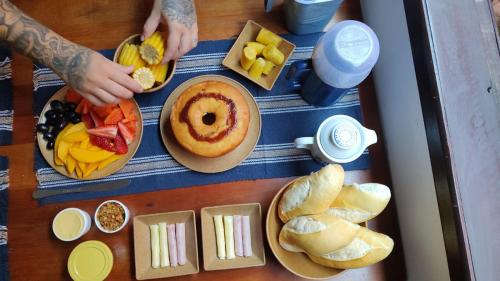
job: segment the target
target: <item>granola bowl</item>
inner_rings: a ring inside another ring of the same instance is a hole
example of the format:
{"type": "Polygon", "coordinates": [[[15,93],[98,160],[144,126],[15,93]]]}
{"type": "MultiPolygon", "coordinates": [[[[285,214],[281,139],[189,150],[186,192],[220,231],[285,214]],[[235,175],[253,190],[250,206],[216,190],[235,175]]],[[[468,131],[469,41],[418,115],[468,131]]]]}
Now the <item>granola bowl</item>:
{"type": "Polygon", "coordinates": [[[96,210],[94,217],[95,223],[98,229],[105,233],[115,233],[119,231],[124,228],[127,224],[130,218],[130,213],[128,209],[124,204],[119,201],[115,200],[110,200],[102,202],[96,210]]]}

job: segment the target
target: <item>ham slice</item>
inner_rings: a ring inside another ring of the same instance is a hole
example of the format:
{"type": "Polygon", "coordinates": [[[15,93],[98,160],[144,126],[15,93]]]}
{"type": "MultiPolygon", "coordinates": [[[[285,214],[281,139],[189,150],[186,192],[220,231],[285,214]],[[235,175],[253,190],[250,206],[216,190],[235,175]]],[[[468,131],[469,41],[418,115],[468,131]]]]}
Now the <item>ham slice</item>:
{"type": "Polygon", "coordinates": [[[175,225],[177,244],[177,253],[178,265],[182,265],[186,264],[186,252],[185,231],[185,223],[176,223],[175,225]]]}
{"type": "Polygon", "coordinates": [[[167,235],[169,251],[170,265],[174,267],[178,265],[177,250],[176,242],[176,238],[175,225],[174,224],[171,224],[167,225],[167,235]]]}
{"type": "Polygon", "coordinates": [[[242,216],[242,227],[243,247],[243,255],[246,257],[252,256],[252,244],[251,240],[250,223],[249,216],[242,216]]]}
{"type": "Polygon", "coordinates": [[[236,256],[242,257],[243,255],[243,246],[242,225],[242,217],[239,215],[234,215],[233,218],[233,228],[234,234],[235,248],[235,252],[236,256]]]}

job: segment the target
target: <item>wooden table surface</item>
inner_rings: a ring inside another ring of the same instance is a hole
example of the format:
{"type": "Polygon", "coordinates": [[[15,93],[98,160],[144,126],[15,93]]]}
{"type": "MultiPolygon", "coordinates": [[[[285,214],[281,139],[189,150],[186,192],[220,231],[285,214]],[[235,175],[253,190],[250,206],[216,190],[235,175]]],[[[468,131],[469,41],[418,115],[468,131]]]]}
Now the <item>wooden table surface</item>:
{"type": "MultiPolygon", "coordinates": [[[[135,280],[133,246],[133,231],[131,223],[118,234],[108,235],[99,232],[95,226],[80,240],[67,243],[57,240],[51,232],[51,221],[58,211],[69,206],[81,208],[92,214],[99,203],[108,198],[104,198],[43,206],[39,206],[31,197],[37,183],[33,169],[34,129],[35,120],[32,114],[32,62],[16,53],[13,58],[14,107],[15,113],[14,122],[13,145],[0,146],[0,155],[8,155],[10,162],[10,174],[8,227],[9,267],[12,280],[70,280],[66,267],[67,258],[72,249],[80,242],[94,239],[104,241],[112,250],[115,258],[114,267],[107,280],[135,280]]],[[[136,1],[132,0],[110,1],[100,0],[90,1],[25,0],[12,2],[39,21],[71,40],[94,49],[114,48],[131,33],[140,33],[153,1],[136,1]]],[[[191,209],[196,212],[199,230],[199,212],[202,207],[249,202],[261,202],[264,215],[274,195],[291,178],[283,178],[218,184],[113,197],[127,204],[133,215],[191,209]]],[[[204,1],[196,1],[200,40],[226,39],[237,35],[249,18],[276,32],[282,33],[286,32],[281,6],[268,15],[264,11],[262,1],[234,0],[204,1]]],[[[376,219],[370,222],[369,227],[389,235],[395,240],[395,249],[388,259],[376,265],[361,269],[347,271],[334,280],[404,280],[406,276],[394,202],[392,200],[387,209],[376,219]]],[[[370,170],[347,172],[346,182],[360,182],[373,181],[391,185],[376,102],[370,78],[369,79],[361,85],[361,97],[366,126],[375,129],[380,137],[378,143],[370,147],[372,165],[370,170]]],[[[200,246],[200,274],[176,278],[176,280],[301,280],[281,266],[266,244],[266,266],[245,269],[204,272],[200,246]]],[[[359,0],[345,0],[335,19],[361,19],[359,0]]]]}

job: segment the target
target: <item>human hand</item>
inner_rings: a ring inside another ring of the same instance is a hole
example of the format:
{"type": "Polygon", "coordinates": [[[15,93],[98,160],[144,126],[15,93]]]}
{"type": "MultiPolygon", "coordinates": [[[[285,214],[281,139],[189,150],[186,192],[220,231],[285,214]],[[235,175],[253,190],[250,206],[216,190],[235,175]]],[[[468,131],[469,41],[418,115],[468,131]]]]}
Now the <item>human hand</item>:
{"type": "Polygon", "coordinates": [[[144,24],[143,32],[141,36],[141,41],[150,36],[151,36],[158,26],[161,20],[168,25],[168,38],[166,44],[166,48],[162,62],[162,63],[166,63],[170,60],[174,60],[179,58],[196,46],[198,41],[198,28],[195,8],[193,0],[155,0],[153,8],[149,17],[144,24]]]}
{"type": "Polygon", "coordinates": [[[88,60],[88,62],[82,62],[77,67],[71,68],[67,68],[67,72],[62,77],[67,77],[66,82],[81,94],[85,98],[93,104],[99,106],[107,104],[115,104],[119,103],[121,99],[128,99],[132,98],[134,92],[139,93],[143,91],[142,86],[128,75],[133,71],[133,66],[123,66],[109,60],[100,54],[85,48],[82,48],[80,57],[84,60],[88,60]]]}
{"type": "Polygon", "coordinates": [[[500,0],[493,0],[493,7],[496,18],[497,25],[500,26],[500,0]]]}

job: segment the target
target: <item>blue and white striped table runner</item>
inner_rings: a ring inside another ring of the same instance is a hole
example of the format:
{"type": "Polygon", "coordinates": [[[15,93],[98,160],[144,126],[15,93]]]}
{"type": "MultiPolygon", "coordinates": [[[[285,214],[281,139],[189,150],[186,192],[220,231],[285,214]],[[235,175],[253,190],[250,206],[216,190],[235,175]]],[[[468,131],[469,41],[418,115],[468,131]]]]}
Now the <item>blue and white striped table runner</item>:
{"type": "Polygon", "coordinates": [[[13,116],[14,112],[13,107],[13,100],[12,77],[11,58],[9,50],[0,48],[0,145],[7,145],[12,143],[13,116]]]}
{"type": "MultiPolygon", "coordinates": [[[[284,79],[288,66],[284,70],[272,91],[266,91],[245,78],[221,65],[222,61],[235,40],[201,41],[197,47],[178,61],[176,73],[170,83],[159,92],[135,96],[143,114],[144,124],[143,140],[134,158],[120,171],[108,177],[90,182],[102,182],[125,178],[133,179],[129,187],[116,191],[97,194],[91,193],[66,195],[44,199],[42,203],[58,202],[121,194],[136,193],[156,190],[241,180],[297,176],[304,175],[319,169],[322,166],[313,160],[307,151],[296,149],[293,142],[296,137],[313,136],[320,123],[329,116],[337,114],[349,115],[361,121],[360,103],[357,89],[352,89],[341,101],[330,107],[318,108],[309,105],[296,93],[287,91],[287,84],[284,79]],[[191,171],[175,161],[164,147],[159,132],[159,117],[163,104],[168,96],[178,85],[191,78],[206,74],[216,74],[228,76],[240,82],[253,94],[262,114],[262,131],[257,147],[247,159],[234,169],[219,174],[204,174],[191,171]]],[[[42,66],[35,66],[34,75],[34,114],[38,115],[50,96],[65,84],[48,69],[42,66]]],[[[39,188],[53,188],[73,186],[90,183],[67,178],[50,168],[37,149],[35,156],[35,165],[39,188]]],[[[296,60],[310,58],[315,44],[321,33],[305,36],[284,35],[289,40],[298,46],[287,65],[296,60]]],[[[357,161],[344,165],[345,170],[366,169],[369,165],[369,155],[367,151],[357,161]]],[[[113,50],[102,51],[108,57],[112,57],[113,50]]]]}
{"type": "Polygon", "coordinates": [[[8,200],[9,171],[8,168],[8,160],[6,157],[0,156],[0,280],[5,281],[9,281],[8,258],[8,240],[7,229],[8,231],[7,222],[8,200]]]}

